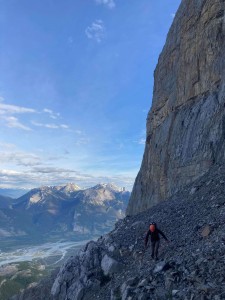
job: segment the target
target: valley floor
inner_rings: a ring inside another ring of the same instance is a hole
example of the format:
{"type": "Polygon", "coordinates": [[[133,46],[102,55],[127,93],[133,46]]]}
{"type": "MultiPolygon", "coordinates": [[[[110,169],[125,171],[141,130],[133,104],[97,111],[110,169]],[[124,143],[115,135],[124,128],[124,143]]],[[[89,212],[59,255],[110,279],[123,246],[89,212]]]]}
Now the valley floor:
{"type": "Polygon", "coordinates": [[[14,246],[10,251],[0,251],[0,300],[6,300],[18,293],[23,289],[34,286],[42,279],[50,275],[51,272],[57,268],[71,255],[76,254],[79,249],[88,241],[74,242],[70,241],[66,242],[55,242],[32,246],[22,246],[19,248],[14,246]]]}

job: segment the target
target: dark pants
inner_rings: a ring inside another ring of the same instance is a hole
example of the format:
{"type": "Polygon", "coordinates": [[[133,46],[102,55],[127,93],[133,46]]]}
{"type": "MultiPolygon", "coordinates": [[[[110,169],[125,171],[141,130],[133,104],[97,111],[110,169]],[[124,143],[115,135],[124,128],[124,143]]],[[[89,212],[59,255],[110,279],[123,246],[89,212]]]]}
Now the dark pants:
{"type": "Polygon", "coordinates": [[[151,244],[152,254],[151,255],[153,259],[155,254],[155,258],[158,258],[158,252],[160,241],[159,240],[157,241],[152,241],[151,244]]]}

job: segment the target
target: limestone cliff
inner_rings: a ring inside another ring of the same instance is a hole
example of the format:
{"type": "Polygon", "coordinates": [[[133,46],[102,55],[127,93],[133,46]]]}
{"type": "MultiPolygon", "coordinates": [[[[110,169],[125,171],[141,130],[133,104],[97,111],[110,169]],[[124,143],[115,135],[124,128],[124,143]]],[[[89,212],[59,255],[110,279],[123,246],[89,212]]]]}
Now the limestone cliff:
{"type": "Polygon", "coordinates": [[[206,172],[216,163],[224,159],[225,155],[225,22],[224,12],[225,8],[225,0],[183,0],[179,8],[168,34],[166,43],[159,58],[154,77],[154,89],[152,106],[147,118],[147,129],[145,150],[141,167],[136,179],[127,211],[128,215],[135,214],[148,208],[165,199],[176,192],[182,187],[195,180],[206,172]]]}

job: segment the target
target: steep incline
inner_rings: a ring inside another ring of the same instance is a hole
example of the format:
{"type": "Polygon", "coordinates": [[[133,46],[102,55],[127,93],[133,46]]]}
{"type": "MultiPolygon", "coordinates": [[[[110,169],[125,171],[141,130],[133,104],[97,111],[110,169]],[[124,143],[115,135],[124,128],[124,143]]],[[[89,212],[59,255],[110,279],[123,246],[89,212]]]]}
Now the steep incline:
{"type": "Polygon", "coordinates": [[[136,214],[167,198],[186,185],[202,175],[216,163],[224,159],[225,153],[225,71],[225,19],[224,15],[225,5],[224,0],[183,0],[168,34],[166,43],[160,56],[154,75],[155,79],[152,106],[147,119],[147,134],[145,150],[141,167],[136,179],[127,211],[128,215],[136,214]]]}

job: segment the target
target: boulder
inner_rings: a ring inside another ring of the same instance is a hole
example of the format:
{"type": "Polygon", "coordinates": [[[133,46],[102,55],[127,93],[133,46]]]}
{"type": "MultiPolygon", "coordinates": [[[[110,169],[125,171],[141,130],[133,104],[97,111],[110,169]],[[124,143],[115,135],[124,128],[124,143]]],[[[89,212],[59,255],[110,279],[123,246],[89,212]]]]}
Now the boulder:
{"type": "Polygon", "coordinates": [[[112,274],[120,271],[123,267],[123,265],[111,257],[107,254],[105,254],[101,262],[101,267],[103,271],[105,276],[112,275],[112,274]]]}

